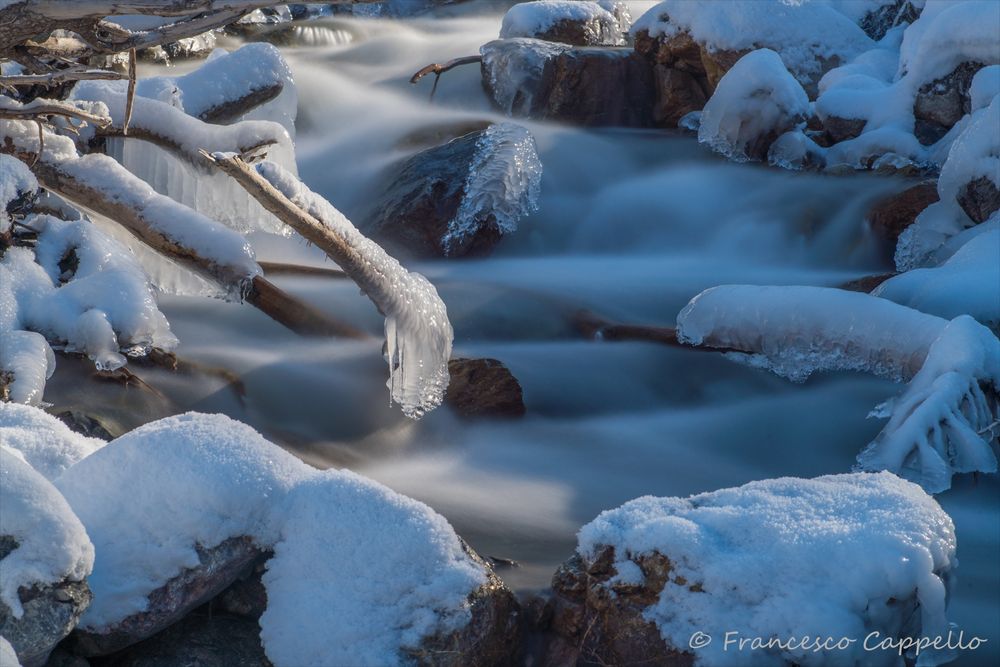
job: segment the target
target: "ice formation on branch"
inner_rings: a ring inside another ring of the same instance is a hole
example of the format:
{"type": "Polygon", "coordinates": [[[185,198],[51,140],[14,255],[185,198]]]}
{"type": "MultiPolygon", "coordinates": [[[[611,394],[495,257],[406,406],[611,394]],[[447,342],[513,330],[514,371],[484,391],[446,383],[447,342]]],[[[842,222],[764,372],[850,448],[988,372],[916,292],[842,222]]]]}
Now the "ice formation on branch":
{"type": "Polygon", "coordinates": [[[768,148],[778,136],[804,124],[810,110],[808,97],[800,84],[788,72],[777,53],[768,49],[759,49],[744,56],[723,76],[715,92],[703,109],[698,136],[700,142],[707,144],[717,151],[736,161],[759,160],[765,156],[768,148]]]}
{"type": "Polygon", "coordinates": [[[522,2],[511,7],[503,17],[500,33],[500,38],[534,37],[550,31],[563,21],[567,21],[583,24],[588,44],[621,45],[625,43],[623,30],[615,16],[598,2],[579,0],[536,0],[532,2],[522,2]]]}
{"type": "MultiPolygon", "coordinates": [[[[21,618],[23,611],[18,591],[22,587],[30,588],[37,584],[56,584],[64,580],[80,581],[90,574],[94,561],[94,549],[84,527],[55,487],[25,461],[20,452],[3,444],[0,449],[0,534],[16,540],[16,548],[0,560],[0,601],[11,610],[15,618],[21,618]]],[[[0,425],[6,421],[6,413],[0,412],[0,425]]]]}
{"type": "Polygon", "coordinates": [[[15,450],[38,472],[49,480],[54,480],[67,469],[104,445],[104,441],[73,432],[63,422],[49,414],[33,407],[16,403],[0,402],[0,441],[5,446],[15,450]]]}
{"type": "Polygon", "coordinates": [[[256,172],[297,207],[340,237],[355,258],[354,265],[341,267],[359,284],[385,317],[386,357],[390,372],[388,383],[392,400],[396,401],[407,416],[417,418],[440,405],[449,382],[448,362],[451,352],[453,333],[445,305],[434,287],[424,276],[407,270],[377,244],[363,235],[342,213],[278,165],[266,161],[256,165],[256,172]]]}
{"type": "Polygon", "coordinates": [[[1000,340],[988,329],[966,315],[949,321],[866,294],[819,287],[769,287],[734,285],[711,288],[695,297],[678,315],[678,338],[684,343],[735,350],[728,356],[799,382],[818,370],[857,370],[908,384],[901,395],[876,408],[872,415],[889,418],[888,424],[858,459],[863,470],[887,469],[919,483],[932,493],[948,489],[954,472],[996,472],[997,419],[1000,414],[1000,340]]]}
{"type": "Polygon", "coordinates": [[[264,579],[269,607],[260,620],[265,653],[279,667],[326,663],[361,665],[403,664],[407,649],[417,649],[424,638],[461,627],[469,621],[468,596],[486,581],[484,570],[467,555],[448,522],[427,507],[348,471],[316,471],[246,427],[225,417],[190,413],[148,424],[119,438],[67,470],[56,483],[89,532],[96,549],[95,569],[89,580],[95,599],[80,623],[84,629],[103,630],[146,607],[148,594],[198,561],[196,545],[209,549],[232,537],[251,537],[260,548],[275,550],[264,579]]]}
{"type": "MultiPolygon", "coordinates": [[[[658,554],[669,560],[669,577],[657,599],[646,608],[643,618],[654,623],[667,644],[686,651],[691,636],[699,631],[719,639],[697,650],[695,665],[733,665],[734,647],[721,640],[730,631],[741,637],[864,637],[875,630],[883,637],[945,635],[950,627],[945,614],[948,574],[957,564],[954,525],[938,504],[917,486],[885,472],[826,476],[813,479],[780,478],[683,498],[642,497],[603,513],[580,530],[578,552],[591,563],[608,547],[613,547],[615,577],[610,582],[642,583],[641,559],[658,554]],[[900,627],[899,603],[920,608],[913,627],[900,627]]],[[[896,654],[874,655],[859,641],[836,653],[772,646],[753,651],[754,665],[828,665],[833,654],[838,664],[898,664],[896,654]]],[[[953,658],[947,652],[924,651],[917,665],[939,665],[953,658]]]]}
{"type": "Polygon", "coordinates": [[[538,156],[534,139],[530,132],[521,126],[513,123],[498,123],[486,129],[477,141],[474,154],[464,186],[464,195],[455,217],[449,222],[447,231],[441,241],[446,253],[455,243],[475,234],[491,217],[502,235],[515,231],[519,220],[537,209],[541,186],[542,166],[538,156]]]}

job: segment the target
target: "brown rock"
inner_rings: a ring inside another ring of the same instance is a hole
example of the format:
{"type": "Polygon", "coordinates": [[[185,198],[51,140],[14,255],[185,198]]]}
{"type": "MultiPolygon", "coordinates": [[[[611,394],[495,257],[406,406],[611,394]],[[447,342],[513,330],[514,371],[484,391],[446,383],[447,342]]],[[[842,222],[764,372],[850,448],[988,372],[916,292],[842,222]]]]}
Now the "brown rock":
{"type": "Polygon", "coordinates": [[[145,639],[175,623],[197,607],[212,599],[239,578],[246,575],[265,555],[249,537],[229,538],[211,550],[196,546],[200,564],[196,567],[187,569],[150,594],[147,610],[127,617],[106,631],[98,633],[76,629],[71,638],[73,652],[85,656],[99,656],[116,652],[145,639]]]}
{"type": "Polygon", "coordinates": [[[957,197],[957,201],[965,213],[977,224],[983,223],[996,211],[1000,208],[1000,191],[990,178],[983,176],[972,181],[963,186],[957,197]]]}
{"type": "Polygon", "coordinates": [[[984,65],[977,62],[964,62],[947,75],[924,85],[918,90],[914,104],[914,114],[916,122],[915,133],[922,144],[929,145],[937,141],[965,115],[970,112],[971,106],[969,91],[973,77],[984,65]]]}
{"type": "Polygon", "coordinates": [[[671,576],[671,565],[668,559],[658,554],[641,557],[636,561],[645,576],[643,583],[638,585],[613,585],[608,582],[615,576],[613,547],[605,547],[592,562],[577,554],[560,566],[553,579],[553,614],[551,622],[552,639],[547,648],[544,664],[553,667],[587,664],[614,665],[639,664],[666,667],[692,667],[694,656],[666,643],[655,624],[644,619],[643,613],[647,607],[657,601],[664,586],[671,576]]]}
{"type": "Polygon", "coordinates": [[[213,600],[213,606],[223,612],[256,620],[262,616],[267,606],[267,593],[262,581],[262,576],[265,570],[264,560],[271,556],[267,553],[256,565],[251,573],[235,582],[225,591],[213,600]]]}
{"type": "Polygon", "coordinates": [[[445,400],[462,417],[518,417],[525,413],[522,390],[517,380],[501,362],[495,359],[470,359],[457,358],[449,360],[449,370],[451,378],[445,400]]]}
{"type": "Polygon", "coordinates": [[[707,101],[707,97],[697,79],[691,74],[679,69],[674,69],[664,65],[657,64],[652,67],[656,94],[652,117],[658,126],[676,127],[680,119],[689,112],[701,110],[707,101]]]}
{"type": "Polygon", "coordinates": [[[701,61],[710,89],[713,93],[724,75],[745,55],[751,51],[751,49],[732,51],[734,50],[726,50],[710,51],[702,45],[701,50],[701,61]]]}
{"type": "Polygon", "coordinates": [[[832,143],[836,143],[858,137],[863,131],[867,122],[865,119],[856,119],[842,118],[835,116],[827,116],[823,121],[823,127],[832,143]]]}
{"type": "Polygon", "coordinates": [[[936,181],[929,180],[917,184],[875,203],[868,214],[868,221],[874,233],[888,245],[893,248],[903,230],[913,223],[919,213],[932,204],[939,200],[936,181]]]}
{"type": "Polygon", "coordinates": [[[897,275],[895,272],[866,276],[842,284],[838,287],[844,290],[869,293],[884,282],[889,279],[897,275]]]}

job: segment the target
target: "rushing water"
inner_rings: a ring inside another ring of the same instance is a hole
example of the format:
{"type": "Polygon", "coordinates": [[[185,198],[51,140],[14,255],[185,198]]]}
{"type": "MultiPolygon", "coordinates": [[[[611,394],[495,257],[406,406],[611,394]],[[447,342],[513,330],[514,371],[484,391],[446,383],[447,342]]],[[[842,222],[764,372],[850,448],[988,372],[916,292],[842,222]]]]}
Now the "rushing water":
{"type": "MultiPolygon", "coordinates": [[[[361,343],[297,337],[249,307],[190,297],[164,297],[163,307],[181,341],[180,357],[234,373],[243,382],[244,398],[222,379],[141,372],[179,408],[225,412],[256,427],[317,465],[350,467],[433,506],[482,553],[517,560],[521,567],[500,572],[506,581],[521,590],[545,587],[556,565],[571,553],[577,528],[601,512],[642,494],[685,495],[778,476],[812,476],[849,471],[856,454],[881,427],[865,415],[898,386],[857,374],[824,374],[798,386],[708,353],[645,344],[583,341],[570,320],[582,308],[621,322],[669,325],[688,299],[704,288],[724,283],[833,285],[890,268],[862,221],[871,200],[901,187],[898,181],[870,176],[824,177],[725,163],[684,134],[592,129],[522,122],[535,135],[544,169],[540,208],[487,259],[432,262],[414,265],[439,287],[456,330],[456,356],[490,356],[504,361],[521,382],[529,415],[516,421],[462,422],[442,409],[414,424],[388,405],[380,338],[361,343]]],[[[411,87],[408,76],[425,64],[474,53],[499,32],[500,9],[481,4],[406,22],[337,20],[309,33],[309,47],[284,48],[299,88],[298,157],[302,178],[351,217],[376,198],[383,169],[401,157],[453,135],[476,121],[499,119],[482,90],[477,66],[458,68],[442,77],[434,103],[429,102],[430,79],[411,87]]],[[[1000,487],[992,476],[978,480],[958,478],[956,488],[938,498],[957,522],[960,565],[951,616],[969,632],[992,639],[987,648],[997,657],[1000,487]]],[[[382,319],[352,283],[335,279],[276,279],[281,286],[380,337],[382,319]]],[[[323,255],[302,242],[259,234],[252,237],[261,259],[325,266],[323,255]]]]}

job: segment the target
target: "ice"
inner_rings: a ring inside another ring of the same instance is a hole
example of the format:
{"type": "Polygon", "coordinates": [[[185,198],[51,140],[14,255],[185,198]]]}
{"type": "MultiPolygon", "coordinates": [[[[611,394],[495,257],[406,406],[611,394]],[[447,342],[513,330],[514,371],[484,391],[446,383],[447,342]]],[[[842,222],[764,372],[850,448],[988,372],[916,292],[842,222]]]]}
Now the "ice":
{"type": "MultiPolygon", "coordinates": [[[[685,651],[694,632],[704,632],[716,640],[695,652],[695,665],[819,665],[840,664],[901,665],[895,653],[866,651],[862,639],[872,631],[884,637],[945,635],[950,627],[945,613],[948,578],[957,564],[954,526],[946,512],[919,487],[888,473],[857,473],[805,479],[785,478],[752,482],[744,486],[681,498],[641,497],[602,514],[580,530],[578,552],[594,559],[602,546],[614,546],[614,569],[627,574],[641,556],[658,553],[669,559],[671,577],[656,600],[645,609],[643,617],[656,624],[664,641],[685,651]],[[724,641],[728,631],[747,638],[846,637],[858,640],[840,652],[774,648],[740,652],[724,641]],[[899,604],[919,604],[917,619],[900,618],[899,604]]],[[[954,658],[949,653],[923,651],[918,665],[938,665],[954,658]]]]}
{"type": "Polygon", "coordinates": [[[665,0],[649,10],[636,21],[631,29],[632,35],[644,29],[652,36],[672,37],[686,31],[700,44],[704,44],[711,51],[736,51],[766,48],[776,51],[789,71],[803,84],[819,78],[823,61],[846,63],[859,54],[872,48],[874,43],[849,17],[838,11],[828,2],[816,1],[790,2],[779,0],[728,0],[724,2],[691,2],[687,0],[665,0]]]}
{"type": "Polygon", "coordinates": [[[518,220],[537,210],[541,186],[542,165],[538,157],[534,138],[524,127],[510,123],[492,124],[478,139],[464,187],[464,194],[458,211],[448,225],[442,244],[447,255],[454,244],[476,233],[491,217],[502,235],[516,230],[518,220]]]}
{"type": "Polygon", "coordinates": [[[716,90],[703,109],[698,136],[700,142],[708,144],[715,150],[736,161],[755,160],[756,146],[770,134],[804,124],[810,110],[808,97],[800,84],[789,74],[777,53],[767,49],[759,49],[744,56],[723,76],[716,90]]]}
{"type": "Polygon", "coordinates": [[[1000,229],[994,228],[970,239],[940,266],[916,269],[898,275],[881,284],[873,291],[874,295],[947,319],[967,314],[996,331],[1000,331],[1000,229]]]}
{"type": "Polygon", "coordinates": [[[35,407],[13,403],[0,402],[0,443],[19,452],[24,459],[39,473],[51,482],[71,466],[105,445],[102,440],[81,435],[72,431],[59,419],[35,407]]]}
{"type": "Polygon", "coordinates": [[[22,667],[13,648],[9,642],[4,637],[0,636],[0,666],[5,667],[22,667]]]}
{"type": "MultiPolygon", "coordinates": [[[[55,368],[55,356],[44,336],[35,332],[19,330],[3,325],[0,330],[0,373],[11,376],[7,379],[0,377],[0,390],[6,383],[7,399],[19,403],[38,405],[42,403],[46,381],[52,376],[55,368]]],[[[9,288],[0,283],[0,309],[5,310],[13,300],[10,295],[9,288]]],[[[4,269],[0,265],[0,278],[4,278],[4,269]]]]}
{"type": "Polygon", "coordinates": [[[445,305],[434,286],[422,275],[408,271],[378,245],[360,233],[350,221],[327,201],[310,190],[296,178],[278,165],[266,161],[256,165],[257,172],[296,205],[343,238],[364,265],[363,275],[351,276],[368,294],[385,318],[386,356],[390,372],[388,383],[392,400],[398,403],[406,416],[418,418],[440,405],[449,382],[448,362],[451,352],[453,333],[445,305]]]}
{"type": "Polygon", "coordinates": [[[94,561],[94,549],[83,526],[70,507],[53,485],[27,463],[18,451],[0,442],[0,535],[12,537],[18,546],[0,561],[0,601],[8,607],[15,618],[21,618],[23,610],[17,590],[22,587],[30,588],[35,585],[56,584],[64,580],[81,581],[90,574],[94,561]]]}
{"type": "Polygon", "coordinates": [[[626,42],[618,21],[611,12],[596,2],[577,0],[535,0],[514,5],[503,17],[500,33],[501,39],[520,37],[534,37],[551,29],[561,21],[579,22],[585,24],[585,31],[593,44],[618,46],[626,42]]]}
{"type": "Polygon", "coordinates": [[[87,629],[103,629],[146,607],[148,594],[197,561],[196,544],[208,549],[231,537],[251,536],[261,548],[275,551],[264,576],[268,607],[260,621],[265,654],[278,667],[318,664],[389,665],[406,663],[406,649],[418,648],[423,638],[459,628],[469,622],[468,595],[485,582],[485,573],[464,551],[450,524],[426,506],[348,471],[317,471],[267,441],[249,427],[219,415],[187,414],[147,424],[121,437],[67,470],[56,482],[94,541],[97,557],[89,581],[95,599],[80,623],[87,629]]]}
{"type": "Polygon", "coordinates": [[[867,294],[829,288],[730,285],[709,289],[694,298],[678,316],[678,338],[685,343],[735,350],[728,356],[799,382],[818,370],[857,370],[908,384],[901,395],[877,407],[871,415],[890,418],[886,426],[858,459],[863,470],[891,470],[935,493],[949,489],[953,473],[996,471],[994,422],[998,419],[997,394],[1000,390],[1000,341],[990,330],[965,314],[949,321],[867,294]]]}
{"type": "Polygon", "coordinates": [[[528,115],[534,103],[529,91],[540,89],[538,85],[547,61],[573,48],[569,45],[530,38],[511,38],[488,42],[480,48],[483,70],[488,78],[495,102],[507,115],[528,115]]]}

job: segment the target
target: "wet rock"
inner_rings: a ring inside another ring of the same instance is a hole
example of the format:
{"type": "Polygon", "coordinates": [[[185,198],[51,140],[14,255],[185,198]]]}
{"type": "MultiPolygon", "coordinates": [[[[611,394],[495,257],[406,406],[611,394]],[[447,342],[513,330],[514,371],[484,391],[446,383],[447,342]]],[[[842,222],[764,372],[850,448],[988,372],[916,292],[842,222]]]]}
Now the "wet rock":
{"type": "Polygon", "coordinates": [[[262,616],[267,606],[267,593],[262,581],[262,576],[265,570],[264,563],[264,557],[247,576],[237,581],[213,601],[214,607],[223,612],[256,620],[262,616]]]}
{"type": "Polygon", "coordinates": [[[90,667],[89,661],[82,657],[73,654],[61,647],[57,647],[50,655],[47,662],[45,663],[45,667],[90,667]]]}
{"type": "Polygon", "coordinates": [[[395,254],[413,257],[456,257],[488,254],[504,234],[514,231],[520,218],[535,209],[540,187],[541,167],[532,136],[522,127],[509,123],[503,123],[470,133],[416,154],[390,169],[373,210],[364,217],[363,231],[395,254]]]}
{"type": "Polygon", "coordinates": [[[928,180],[917,184],[875,203],[868,214],[868,222],[873,231],[890,249],[894,249],[900,234],[909,226],[924,209],[939,200],[936,181],[928,180]]]}
{"type": "MultiPolygon", "coordinates": [[[[552,618],[550,624],[553,637],[546,650],[544,665],[565,666],[583,664],[646,664],[667,667],[691,667],[694,656],[668,644],[661,638],[657,626],[642,616],[646,608],[657,601],[666,582],[671,579],[671,564],[667,558],[656,553],[638,558],[637,562],[644,576],[642,584],[608,584],[615,575],[613,547],[607,547],[590,563],[578,554],[559,567],[553,578],[552,618]]],[[[692,591],[697,591],[696,585],[692,585],[692,591]]]]}
{"type": "Polygon", "coordinates": [[[929,145],[937,141],[965,115],[970,112],[971,106],[969,91],[973,77],[985,65],[977,62],[964,62],[947,75],[924,85],[918,90],[914,104],[915,134],[922,144],[929,145]]]}
{"type": "Polygon", "coordinates": [[[516,659],[520,649],[521,627],[520,606],[515,596],[496,575],[491,565],[481,557],[463,540],[462,544],[467,554],[487,572],[487,581],[469,596],[471,620],[465,627],[446,635],[439,635],[425,639],[420,650],[411,652],[411,656],[421,665],[440,667],[487,667],[518,664],[516,659]]]}
{"type": "Polygon", "coordinates": [[[920,16],[920,9],[914,6],[912,0],[895,0],[895,2],[878,7],[870,11],[860,19],[859,25],[869,37],[877,41],[882,39],[891,28],[904,23],[912,23],[920,16]]]}
{"type": "Polygon", "coordinates": [[[450,381],[445,400],[462,417],[513,417],[522,416],[525,412],[521,387],[517,380],[501,362],[495,359],[469,359],[458,358],[449,360],[450,381]]]}
{"type": "Polygon", "coordinates": [[[657,125],[667,127],[677,127],[680,119],[691,112],[701,110],[707,102],[707,98],[699,81],[690,73],[658,64],[653,66],[653,75],[656,95],[654,104],[653,117],[657,125]]]}
{"type": "MultiPolygon", "coordinates": [[[[6,604],[0,603],[0,633],[13,647],[23,667],[39,667],[45,664],[51,651],[76,625],[91,600],[91,594],[86,582],[63,581],[55,585],[36,586],[19,589],[19,596],[24,612],[21,618],[15,618],[6,604]]],[[[0,559],[16,547],[16,543],[8,536],[0,536],[0,559]]]]}
{"type": "Polygon", "coordinates": [[[836,143],[855,138],[861,135],[866,125],[867,121],[864,119],[841,118],[836,116],[827,116],[822,121],[823,127],[831,143],[836,143]]]}
{"type": "Polygon", "coordinates": [[[212,549],[197,548],[200,565],[184,571],[150,594],[147,610],[128,617],[103,632],[94,632],[78,629],[73,633],[71,649],[75,653],[86,656],[99,656],[116,652],[147,638],[175,623],[197,607],[212,599],[239,578],[246,575],[265,555],[248,536],[228,539],[212,549]]]}
{"type": "Polygon", "coordinates": [[[957,201],[965,213],[977,224],[983,223],[996,211],[1000,208],[1000,190],[992,180],[984,176],[972,181],[963,186],[957,196],[957,201]]]}
{"type": "Polygon", "coordinates": [[[158,634],[102,661],[102,667],[231,667],[235,665],[242,667],[270,667],[271,663],[265,655],[260,638],[260,628],[255,620],[227,615],[193,614],[158,634]]]}
{"type": "Polygon", "coordinates": [[[107,441],[111,440],[118,436],[111,433],[109,429],[97,419],[83,412],[76,410],[63,410],[53,415],[69,427],[73,431],[88,437],[94,437],[107,441]]]}
{"type": "Polygon", "coordinates": [[[852,291],[870,293],[876,288],[884,282],[897,275],[895,272],[866,276],[839,285],[840,289],[852,291]]]}
{"type": "Polygon", "coordinates": [[[655,95],[652,69],[646,60],[628,48],[602,47],[573,47],[532,39],[509,39],[490,42],[482,47],[484,87],[499,107],[510,115],[557,121],[584,126],[648,127],[653,125],[653,106],[655,95]]]}

